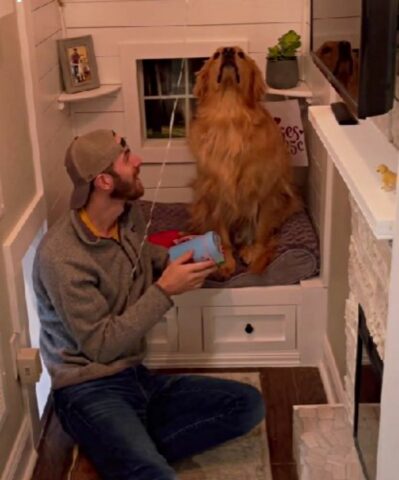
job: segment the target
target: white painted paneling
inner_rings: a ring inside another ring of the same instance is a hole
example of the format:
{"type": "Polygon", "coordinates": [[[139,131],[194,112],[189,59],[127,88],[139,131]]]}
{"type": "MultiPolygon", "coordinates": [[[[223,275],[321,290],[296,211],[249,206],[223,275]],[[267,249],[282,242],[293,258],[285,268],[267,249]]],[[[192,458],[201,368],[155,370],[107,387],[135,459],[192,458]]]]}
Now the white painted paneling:
{"type": "Polygon", "coordinates": [[[7,409],[4,386],[3,381],[4,378],[6,373],[4,366],[4,362],[2,354],[4,347],[2,344],[3,339],[0,335],[0,391],[0,431],[6,416],[7,409]]]}
{"type": "Polygon", "coordinates": [[[70,209],[69,205],[72,188],[68,185],[63,191],[59,192],[59,195],[56,201],[48,205],[47,216],[49,227],[63,215],[67,213],[70,209]]]}
{"type": "MultiPolygon", "coordinates": [[[[162,177],[161,188],[182,187],[188,187],[189,183],[195,176],[196,169],[194,164],[166,164],[164,170],[162,177]]],[[[146,189],[153,188],[157,185],[160,175],[161,169],[161,165],[148,165],[142,164],[141,169],[140,176],[146,189]]]]}
{"type": "MultiPolygon", "coordinates": [[[[43,177],[43,186],[44,194],[46,199],[52,199],[51,204],[55,203],[58,199],[61,190],[65,190],[65,184],[62,189],[60,186],[61,183],[60,180],[62,176],[67,177],[65,170],[58,165],[50,169],[43,177]]],[[[65,177],[65,182],[61,182],[66,184],[67,179],[65,177]]],[[[48,205],[49,209],[53,205],[48,205]]],[[[63,166],[63,161],[61,165],[63,166]]]]}
{"type": "Polygon", "coordinates": [[[21,334],[21,339],[24,340],[27,322],[26,304],[24,297],[24,291],[23,278],[21,266],[22,259],[26,252],[31,242],[40,228],[45,217],[44,204],[44,199],[42,194],[36,194],[4,241],[2,246],[5,265],[11,317],[13,331],[21,334]]]}
{"type": "Polygon", "coordinates": [[[124,116],[122,112],[105,112],[101,113],[80,113],[74,114],[73,120],[74,126],[78,135],[81,135],[95,129],[112,129],[117,132],[122,136],[126,135],[124,116]]]}
{"type": "MultiPolygon", "coordinates": [[[[294,29],[304,36],[304,0],[214,0],[135,0],[66,0],[64,11],[68,37],[92,34],[101,83],[121,83],[122,68],[134,60],[125,56],[120,64],[120,43],[140,42],[147,46],[144,58],[160,58],[166,55],[154,47],[153,42],[171,42],[181,46],[181,51],[188,52],[187,56],[195,56],[195,43],[204,42],[214,43],[207,54],[211,55],[217,46],[246,42],[245,48],[256,61],[263,74],[265,74],[267,48],[276,43],[278,37],[290,29],[294,29]]],[[[123,97],[130,96],[135,84],[132,76],[131,89],[125,81],[124,90],[117,95],[71,104],[72,118],[77,135],[95,128],[113,128],[122,134],[127,135],[132,147],[136,149],[134,129],[139,131],[136,114],[133,121],[126,112],[131,102],[128,97],[123,104],[123,97]]],[[[191,190],[173,189],[185,185],[193,175],[193,168],[184,167],[184,172],[176,185],[173,177],[175,168],[168,163],[162,185],[163,195],[172,200],[177,192],[186,199],[191,197],[191,190]]],[[[156,184],[159,166],[146,164],[142,169],[143,182],[148,189],[146,195],[152,195],[152,189],[156,184]]],[[[141,152],[145,162],[162,161],[163,147],[158,146],[156,159],[150,147],[146,145],[141,152]]],[[[177,159],[171,150],[169,159],[185,162],[194,160],[187,154],[177,159]]],[[[166,46],[169,55],[172,50],[166,46]]],[[[205,55],[202,46],[200,54],[205,55]]]]}
{"type": "Polygon", "coordinates": [[[50,37],[55,33],[61,29],[61,21],[57,2],[53,1],[36,10],[32,14],[33,19],[34,39],[34,44],[37,45],[41,42],[50,37]]]}
{"type": "MultiPolygon", "coordinates": [[[[188,188],[163,188],[158,190],[156,201],[161,202],[183,202],[188,203],[192,201],[192,190],[188,188]]],[[[144,199],[149,200],[154,200],[156,190],[149,188],[145,190],[144,199]]]]}
{"type": "Polygon", "coordinates": [[[163,317],[163,319],[154,326],[148,333],[146,337],[149,352],[176,352],[178,349],[178,337],[177,308],[171,308],[163,317]]]}
{"type": "Polygon", "coordinates": [[[97,62],[99,79],[101,84],[112,84],[121,83],[120,62],[119,57],[96,57],[97,62]]]}
{"type": "Polygon", "coordinates": [[[120,89],[116,94],[111,94],[100,97],[93,99],[77,102],[73,102],[71,105],[72,111],[73,113],[84,112],[89,113],[98,112],[100,113],[105,111],[110,112],[121,112],[124,110],[123,101],[123,95],[120,89]]]}
{"type": "Polygon", "coordinates": [[[72,140],[73,136],[71,132],[71,128],[68,121],[64,121],[63,126],[45,147],[43,150],[44,153],[41,159],[42,163],[42,169],[45,174],[43,177],[44,191],[47,202],[48,213],[60,200],[67,201],[71,187],[71,182],[66,172],[64,165],[64,159],[66,150],[72,140]]]}
{"type": "Polygon", "coordinates": [[[68,178],[64,167],[64,158],[66,150],[75,135],[71,131],[70,118],[67,116],[61,128],[46,146],[46,153],[42,161],[44,169],[48,175],[54,177],[53,181],[59,182],[63,179],[64,180],[68,178]]]}
{"type": "Polygon", "coordinates": [[[1,219],[4,213],[5,208],[3,196],[2,190],[2,186],[0,182],[0,219],[1,219]]]}
{"type": "Polygon", "coordinates": [[[185,8],[186,4],[185,0],[170,0],[166,1],[158,0],[150,0],[146,1],[127,2],[125,1],[77,3],[67,3],[65,6],[65,22],[68,27],[91,27],[118,26],[143,26],[166,25],[183,25],[186,23],[185,8]]]}
{"type": "Polygon", "coordinates": [[[265,78],[266,72],[266,56],[265,54],[257,53],[250,54],[250,55],[256,63],[260,70],[263,76],[263,78],[265,78]]]}
{"type": "Polygon", "coordinates": [[[37,68],[38,79],[41,79],[45,74],[50,72],[53,68],[58,67],[58,58],[57,45],[56,40],[61,38],[61,31],[59,31],[38,45],[35,50],[35,56],[37,68]]]}
{"type": "Polygon", "coordinates": [[[256,23],[281,22],[298,22],[302,20],[303,6],[303,0],[263,0],[254,0],[250,1],[244,0],[197,0],[190,2],[188,12],[188,24],[201,25],[215,24],[219,25],[226,24],[256,23]]]}
{"type": "Polygon", "coordinates": [[[26,414],[22,420],[21,424],[15,437],[13,447],[8,457],[2,473],[1,480],[26,480],[32,478],[33,472],[38,456],[32,441],[31,428],[31,420],[26,414]]]}
{"type": "MultiPolygon", "coordinates": [[[[66,174],[67,173],[63,172],[64,176],[64,182],[60,183],[60,181],[52,182],[48,175],[45,176],[43,184],[44,192],[47,198],[53,199],[47,206],[47,214],[49,215],[51,210],[58,204],[63,204],[68,205],[72,189],[72,185],[68,178],[66,178],[66,174]]],[[[55,215],[58,218],[62,213],[59,209],[55,215]]],[[[61,172],[57,172],[58,176],[61,172]]]]}
{"type": "Polygon", "coordinates": [[[12,0],[1,0],[0,5],[0,18],[1,18],[12,13],[14,10],[14,1],[12,0]]]}
{"type": "Polygon", "coordinates": [[[224,25],[178,26],[136,27],[114,28],[110,27],[96,28],[67,28],[68,36],[79,36],[89,34],[93,37],[95,52],[97,56],[119,56],[119,43],[129,41],[152,41],[163,38],[173,41],[209,40],[244,38],[248,38],[248,52],[253,53],[260,53],[266,55],[268,47],[276,43],[278,38],[289,29],[293,29],[302,34],[302,23],[296,22],[256,24],[224,25]]]}
{"type": "Polygon", "coordinates": [[[67,110],[63,111],[59,110],[57,102],[51,102],[48,108],[43,112],[38,113],[40,120],[41,127],[40,137],[41,143],[43,146],[53,139],[57,135],[58,131],[62,128],[64,124],[68,114],[67,110]]]}
{"type": "Polygon", "coordinates": [[[49,3],[54,2],[54,3],[58,0],[30,0],[31,8],[32,11],[44,6],[45,5],[49,3]]]}
{"type": "Polygon", "coordinates": [[[274,23],[301,22],[303,13],[303,0],[270,0],[266,2],[262,0],[253,0],[249,2],[245,0],[196,0],[188,3],[184,0],[171,0],[167,1],[159,0],[150,0],[145,2],[139,1],[134,2],[116,1],[71,3],[67,3],[65,7],[65,16],[68,27],[136,26],[177,25],[227,25],[247,23],[274,23]]]}
{"type": "Polygon", "coordinates": [[[40,110],[43,111],[47,110],[50,106],[51,103],[56,102],[59,95],[62,90],[60,76],[59,67],[55,67],[49,72],[39,81],[38,86],[38,105],[40,110]]]}

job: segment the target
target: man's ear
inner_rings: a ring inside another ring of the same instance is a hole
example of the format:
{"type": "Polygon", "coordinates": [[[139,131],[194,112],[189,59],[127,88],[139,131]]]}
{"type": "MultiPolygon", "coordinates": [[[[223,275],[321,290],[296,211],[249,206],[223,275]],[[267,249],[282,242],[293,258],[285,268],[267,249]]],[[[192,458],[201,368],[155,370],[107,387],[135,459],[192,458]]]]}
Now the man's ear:
{"type": "Polygon", "coordinates": [[[93,182],[95,187],[101,190],[108,191],[112,190],[114,186],[114,180],[112,176],[110,174],[106,173],[99,173],[95,178],[93,182]]]}

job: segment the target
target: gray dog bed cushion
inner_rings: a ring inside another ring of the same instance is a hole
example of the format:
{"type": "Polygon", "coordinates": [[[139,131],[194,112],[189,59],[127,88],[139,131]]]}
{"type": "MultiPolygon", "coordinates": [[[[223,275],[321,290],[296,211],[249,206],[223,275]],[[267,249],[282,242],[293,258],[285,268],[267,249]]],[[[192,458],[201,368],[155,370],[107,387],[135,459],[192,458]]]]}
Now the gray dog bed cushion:
{"type": "MultiPolygon", "coordinates": [[[[279,240],[275,257],[261,274],[250,273],[245,265],[237,257],[237,269],[229,279],[222,281],[211,278],[207,279],[204,286],[210,288],[261,286],[284,285],[296,284],[305,279],[315,276],[319,273],[319,264],[320,256],[318,239],[309,217],[304,210],[291,216],[283,225],[277,235],[279,240]]],[[[187,204],[177,202],[173,203],[157,203],[154,208],[151,223],[148,234],[169,230],[187,231],[189,216],[187,209],[187,204]]],[[[140,201],[147,222],[149,217],[151,206],[151,201],[140,201]]]]}

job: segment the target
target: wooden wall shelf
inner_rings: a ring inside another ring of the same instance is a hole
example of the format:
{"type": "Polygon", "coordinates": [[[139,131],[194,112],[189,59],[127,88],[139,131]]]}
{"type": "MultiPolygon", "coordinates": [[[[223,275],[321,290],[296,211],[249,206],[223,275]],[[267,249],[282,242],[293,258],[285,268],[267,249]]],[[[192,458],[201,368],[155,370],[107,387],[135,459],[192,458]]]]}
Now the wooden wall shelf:
{"type": "Polygon", "coordinates": [[[297,86],[289,89],[277,89],[267,86],[267,94],[285,96],[285,97],[302,98],[312,98],[312,92],[306,83],[302,81],[300,81],[297,86]]]}
{"type": "Polygon", "coordinates": [[[116,92],[121,89],[121,84],[104,84],[98,88],[90,90],[74,93],[69,94],[69,93],[64,92],[58,97],[59,109],[63,110],[65,106],[65,103],[76,102],[96,98],[116,92]]]}

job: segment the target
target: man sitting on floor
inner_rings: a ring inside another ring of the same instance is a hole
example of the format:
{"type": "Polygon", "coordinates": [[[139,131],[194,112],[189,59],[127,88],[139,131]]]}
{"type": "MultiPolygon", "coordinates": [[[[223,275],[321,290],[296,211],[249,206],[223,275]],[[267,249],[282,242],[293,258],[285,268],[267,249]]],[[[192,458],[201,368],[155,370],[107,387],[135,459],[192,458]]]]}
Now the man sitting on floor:
{"type": "Polygon", "coordinates": [[[71,199],[71,211],[50,228],[38,249],[35,260],[33,277],[41,324],[41,353],[51,377],[55,410],[65,431],[72,436],[95,466],[102,478],[112,480],[170,480],[178,478],[169,463],[202,451],[247,432],[264,418],[263,400],[258,390],[246,384],[203,376],[154,374],[142,365],[145,352],[145,335],[173,305],[172,296],[201,287],[206,277],[217,269],[212,260],[192,263],[190,252],[169,263],[166,249],[143,240],[144,223],[137,200],[145,192],[139,177],[141,159],[129,150],[125,140],[110,130],[98,130],[76,138],[67,149],[65,165],[74,187],[71,199]]]}

